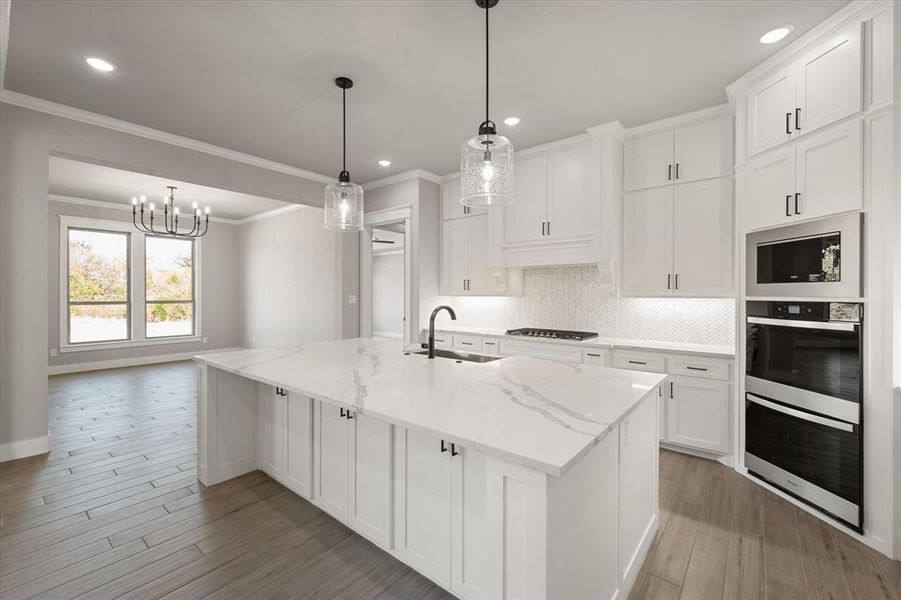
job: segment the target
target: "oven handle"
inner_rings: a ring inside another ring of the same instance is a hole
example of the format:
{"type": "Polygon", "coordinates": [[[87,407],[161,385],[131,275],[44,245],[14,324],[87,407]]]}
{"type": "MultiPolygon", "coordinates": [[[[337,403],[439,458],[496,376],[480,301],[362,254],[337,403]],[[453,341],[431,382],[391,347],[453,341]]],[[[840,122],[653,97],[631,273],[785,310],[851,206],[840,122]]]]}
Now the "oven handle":
{"type": "Polygon", "coordinates": [[[801,411],[774,403],[754,395],[750,393],[746,393],[746,397],[750,401],[775,411],[807,421],[854,433],[854,425],[801,411]]]}
{"type": "Polygon", "coordinates": [[[859,326],[859,323],[849,322],[827,322],[781,319],[748,316],[746,320],[750,323],[797,328],[830,330],[853,331],[859,326]]]}

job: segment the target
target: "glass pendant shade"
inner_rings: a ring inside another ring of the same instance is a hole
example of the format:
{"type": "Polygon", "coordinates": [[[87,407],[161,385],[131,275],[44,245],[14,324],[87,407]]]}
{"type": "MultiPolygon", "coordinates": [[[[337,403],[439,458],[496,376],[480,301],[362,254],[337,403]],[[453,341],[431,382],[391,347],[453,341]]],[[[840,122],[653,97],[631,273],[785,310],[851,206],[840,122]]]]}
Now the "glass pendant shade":
{"type": "Polygon", "coordinates": [[[325,191],[324,214],[324,226],[328,229],[347,232],[363,230],[363,189],[360,185],[345,181],[339,181],[327,185],[325,191]]]}
{"type": "Polygon", "coordinates": [[[506,206],[514,203],[513,154],[513,146],[506,137],[495,134],[480,134],[463,143],[461,154],[461,204],[468,206],[481,206],[485,207],[506,206]]]}

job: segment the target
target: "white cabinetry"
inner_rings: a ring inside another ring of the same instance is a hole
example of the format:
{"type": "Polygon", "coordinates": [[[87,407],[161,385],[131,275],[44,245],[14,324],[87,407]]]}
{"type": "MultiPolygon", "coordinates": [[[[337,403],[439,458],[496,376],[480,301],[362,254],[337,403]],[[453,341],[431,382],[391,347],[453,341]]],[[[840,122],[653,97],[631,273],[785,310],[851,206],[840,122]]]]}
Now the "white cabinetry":
{"type": "Polygon", "coordinates": [[[278,388],[262,384],[256,384],[257,398],[257,452],[260,469],[275,479],[280,479],[283,474],[285,462],[286,428],[286,402],[287,394],[278,388]]]}
{"type": "Polygon", "coordinates": [[[601,210],[601,171],[600,143],[593,139],[581,139],[570,144],[518,158],[515,165],[516,173],[514,184],[515,203],[502,209],[498,213],[501,235],[500,248],[503,264],[516,267],[539,265],[574,264],[598,262],[600,258],[600,239],[602,235],[601,210]]]}
{"type": "Polygon", "coordinates": [[[745,205],[746,229],[751,230],[787,224],[795,221],[821,217],[862,208],[863,197],[862,170],[863,157],[862,124],[859,120],[853,120],[799,139],[796,143],[752,158],[747,165],[747,195],[745,205]]]}
{"type": "Polygon", "coordinates": [[[487,214],[478,216],[448,220],[442,223],[441,292],[446,295],[503,295],[513,290],[513,285],[508,286],[508,269],[490,267],[489,223],[487,214]]]}
{"type": "Polygon", "coordinates": [[[666,185],[729,176],[732,171],[732,117],[730,115],[627,140],[624,144],[624,191],[632,191],[666,185]]]}
{"type": "Polygon", "coordinates": [[[667,441],[677,444],[720,453],[729,453],[729,428],[731,388],[728,382],[707,380],[693,377],[673,376],[670,382],[670,393],[667,403],[667,441]]]}
{"type": "Polygon", "coordinates": [[[446,220],[453,219],[473,215],[487,214],[487,208],[483,207],[477,207],[465,206],[460,203],[461,191],[461,184],[459,176],[453,176],[442,180],[440,193],[441,199],[441,219],[446,220]]]}
{"type": "Polygon", "coordinates": [[[286,399],[286,448],[284,478],[283,483],[294,492],[309,500],[312,496],[313,462],[313,399],[288,392],[286,399]]]}
{"type": "Polygon", "coordinates": [[[629,296],[713,296],[730,294],[733,286],[732,267],[732,178],[727,177],[679,185],[659,187],[625,194],[623,202],[623,247],[622,292],[629,296]]]}
{"type": "Polygon", "coordinates": [[[807,134],[860,111],[862,107],[862,80],[861,23],[855,23],[817,46],[786,67],[762,80],[749,90],[747,110],[748,130],[748,155],[754,155],[787,141],[807,134]]]}
{"type": "Polygon", "coordinates": [[[328,403],[316,402],[314,409],[314,485],[313,502],[337,519],[346,522],[347,518],[348,486],[348,454],[349,432],[344,410],[328,403]]]}

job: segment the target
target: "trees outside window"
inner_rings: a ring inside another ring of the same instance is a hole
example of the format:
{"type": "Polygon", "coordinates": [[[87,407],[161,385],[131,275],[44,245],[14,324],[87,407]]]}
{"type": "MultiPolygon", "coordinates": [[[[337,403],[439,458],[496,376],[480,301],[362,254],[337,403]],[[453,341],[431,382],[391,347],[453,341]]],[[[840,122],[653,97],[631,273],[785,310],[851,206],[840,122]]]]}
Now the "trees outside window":
{"type": "Polygon", "coordinates": [[[145,250],[146,338],[194,335],[194,296],[193,241],[187,240],[146,236],[145,250]]]}

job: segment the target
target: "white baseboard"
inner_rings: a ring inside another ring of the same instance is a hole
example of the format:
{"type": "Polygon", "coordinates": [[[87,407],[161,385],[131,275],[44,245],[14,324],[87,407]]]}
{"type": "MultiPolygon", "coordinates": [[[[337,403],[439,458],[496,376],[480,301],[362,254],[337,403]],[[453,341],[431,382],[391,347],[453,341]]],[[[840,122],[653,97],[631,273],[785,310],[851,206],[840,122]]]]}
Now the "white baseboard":
{"type": "Polygon", "coordinates": [[[63,365],[47,366],[47,375],[55,375],[127,367],[178,361],[191,359],[194,355],[237,350],[242,348],[232,347],[189,352],[155,355],[100,361],[93,361],[63,365]]]}
{"type": "Polygon", "coordinates": [[[0,444],[0,462],[4,462],[46,453],[50,451],[50,438],[49,433],[47,435],[35,438],[0,444]]]}

